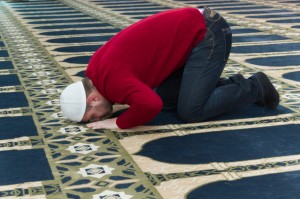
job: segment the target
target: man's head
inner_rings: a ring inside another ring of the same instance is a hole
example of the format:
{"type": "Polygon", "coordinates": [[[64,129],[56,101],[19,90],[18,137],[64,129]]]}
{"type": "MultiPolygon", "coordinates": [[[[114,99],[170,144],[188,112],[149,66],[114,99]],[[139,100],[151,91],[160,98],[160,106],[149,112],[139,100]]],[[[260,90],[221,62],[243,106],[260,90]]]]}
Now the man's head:
{"type": "Polygon", "coordinates": [[[100,94],[97,90],[93,85],[90,79],[84,78],[83,80],[69,85],[64,90],[61,94],[60,99],[61,109],[64,116],[73,121],[78,122],[92,122],[102,120],[107,118],[111,115],[112,111],[112,104],[100,94]]]}

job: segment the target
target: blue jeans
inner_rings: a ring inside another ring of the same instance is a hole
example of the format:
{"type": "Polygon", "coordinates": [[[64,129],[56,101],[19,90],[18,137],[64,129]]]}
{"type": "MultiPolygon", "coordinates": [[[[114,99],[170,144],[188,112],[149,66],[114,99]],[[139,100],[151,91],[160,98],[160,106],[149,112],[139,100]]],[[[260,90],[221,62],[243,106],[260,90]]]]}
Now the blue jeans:
{"type": "Polygon", "coordinates": [[[207,32],[203,40],[192,50],[184,67],[174,73],[163,82],[156,90],[164,102],[164,110],[177,109],[178,117],[187,122],[200,122],[234,109],[240,106],[257,102],[260,95],[257,84],[252,78],[239,81],[228,81],[219,85],[220,77],[228,59],[230,53],[232,41],[232,35],[230,27],[224,19],[215,11],[205,7],[204,16],[207,28],[207,32]]]}

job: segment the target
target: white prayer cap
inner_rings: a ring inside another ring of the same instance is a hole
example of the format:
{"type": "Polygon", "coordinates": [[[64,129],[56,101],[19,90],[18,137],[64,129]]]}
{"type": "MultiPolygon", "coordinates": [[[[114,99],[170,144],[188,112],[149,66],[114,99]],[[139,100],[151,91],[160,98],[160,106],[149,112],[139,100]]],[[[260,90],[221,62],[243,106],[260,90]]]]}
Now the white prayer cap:
{"type": "Polygon", "coordinates": [[[80,122],[83,118],[86,108],[86,94],[82,81],[78,81],[78,82],[68,85],[61,94],[60,99],[61,109],[64,116],[69,119],[76,122],[80,122]]]}

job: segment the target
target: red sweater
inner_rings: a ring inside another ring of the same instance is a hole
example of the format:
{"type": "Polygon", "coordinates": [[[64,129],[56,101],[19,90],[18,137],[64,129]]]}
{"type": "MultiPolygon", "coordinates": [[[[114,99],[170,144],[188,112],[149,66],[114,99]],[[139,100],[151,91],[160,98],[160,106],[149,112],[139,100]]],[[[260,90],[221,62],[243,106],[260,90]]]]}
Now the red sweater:
{"type": "Polygon", "coordinates": [[[197,8],[182,8],[167,11],[154,15],[139,21],[121,31],[103,46],[95,52],[88,65],[86,72],[86,76],[90,78],[97,89],[105,98],[114,103],[124,104],[128,104],[129,108],[117,118],[117,124],[119,128],[130,128],[147,123],[155,117],[161,110],[163,105],[161,99],[152,89],[156,87],[172,73],[184,65],[192,48],[196,46],[203,38],[206,32],[206,26],[204,18],[197,8]]]}

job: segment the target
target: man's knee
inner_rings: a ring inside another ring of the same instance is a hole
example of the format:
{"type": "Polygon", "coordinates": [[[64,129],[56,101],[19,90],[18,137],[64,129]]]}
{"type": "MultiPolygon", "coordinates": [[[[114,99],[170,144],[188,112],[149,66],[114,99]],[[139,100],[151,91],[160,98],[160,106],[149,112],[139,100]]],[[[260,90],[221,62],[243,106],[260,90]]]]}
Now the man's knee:
{"type": "Polygon", "coordinates": [[[188,123],[201,122],[202,120],[202,112],[201,110],[196,111],[191,109],[182,107],[178,107],[177,110],[178,117],[183,121],[188,123]]]}

